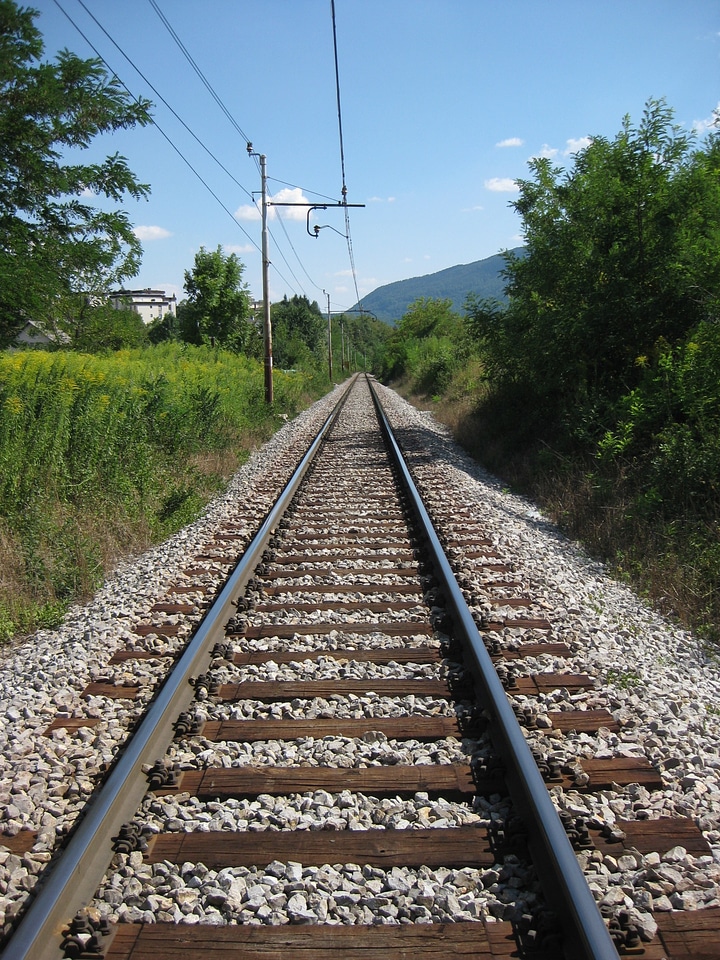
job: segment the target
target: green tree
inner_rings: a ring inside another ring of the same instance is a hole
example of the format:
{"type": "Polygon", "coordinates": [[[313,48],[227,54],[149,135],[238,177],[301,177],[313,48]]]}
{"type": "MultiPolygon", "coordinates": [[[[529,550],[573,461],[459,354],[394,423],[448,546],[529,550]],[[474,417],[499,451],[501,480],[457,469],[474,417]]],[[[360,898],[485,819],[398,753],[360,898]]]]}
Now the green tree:
{"type": "Polygon", "coordinates": [[[410,305],[393,332],[389,336],[382,374],[387,378],[409,377],[413,381],[415,388],[435,394],[443,392],[449,383],[465,347],[464,327],[460,316],[453,311],[451,299],[433,298],[419,298],[410,305]]]}
{"type": "Polygon", "coordinates": [[[273,341],[274,359],[277,366],[284,368],[314,366],[326,356],[327,348],[327,319],[323,315],[317,302],[310,302],[306,296],[295,295],[289,299],[285,296],[281,302],[272,305],[271,314],[273,329],[273,341]]]}
{"type": "Polygon", "coordinates": [[[125,210],[101,211],[83,198],[93,194],[121,202],[127,195],[137,199],[148,196],[149,186],[139,183],[124,158],[115,153],[100,163],[79,163],[76,155],[98,135],[150,123],[149,101],[132,99],[116,78],[109,78],[100,60],[83,60],[63,49],[53,62],[42,62],[43,40],[34,23],[38,11],[20,7],[12,0],[0,0],[0,338],[5,338],[27,317],[52,323],[59,302],[86,290],[109,287],[138,272],[141,249],[125,210]]]}
{"type": "Polygon", "coordinates": [[[219,245],[215,251],[209,251],[202,247],[195,256],[193,269],[185,272],[184,288],[189,296],[178,309],[178,324],[181,336],[186,342],[212,344],[244,353],[253,339],[250,324],[250,304],[248,288],[243,279],[244,266],[234,253],[225,255],[219,245]]]}
{"type": "Polygon", "coordinates": [[[138,348],[148,345],[150,341],[148,329],[141,316],[136,311],[129,307],[119,309],[107,302],[88,305],[84,303],[74,315],[74,328],[73,345],[76,349],[91,353],[102,351],[138,348]]]}
{"type": "Polygon", "coordinates": [[[515,383],[534,397],[531,410],[552,422],[565,421],[574,430],[597,430],[617,399],[640,382],[637,358],[650,355],[660,337],[672,345],[681,341],[718,299],[717,241],[720,224],[717,138],[710,138],[708,150],[695,151],[693,137],[674,126],[671,111],[663,101],[650,101],[637,128],[626,118],[614,142],[598,136],[576,156],[572,171],[552,167],[546,158],[530,162],[533,179],[520,182],[520,198],[513,204],[522,217],[528,252],[522,259],[510,254],[507,272],[510,307],[502,316],[501,335],[487,343],[495,370],[506,383],[515,383]]]}

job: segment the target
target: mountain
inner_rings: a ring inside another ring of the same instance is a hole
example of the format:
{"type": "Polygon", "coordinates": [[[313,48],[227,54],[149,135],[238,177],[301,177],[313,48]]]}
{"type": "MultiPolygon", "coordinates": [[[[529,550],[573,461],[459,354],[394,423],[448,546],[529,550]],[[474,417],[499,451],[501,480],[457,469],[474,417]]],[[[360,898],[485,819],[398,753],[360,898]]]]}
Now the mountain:
{"type": "MultiPolygon", "coordinates": [[[[381,320],[393,323],[401,318],[411,303],[421,297],[451,299],[454,311],[461,312],[468,293],[475,293],[481,298],[494,298],[502,301],[506,300],[501,272],[505,266],[505,259],[501,253],[488,258],[470,263],[458,265],[424,276],[406,279],[381,286],[363,298],[362,307],[381,320]]],[[[510,251],[517,255],[522,255],[523,246],[510,251]]],[[[359,309],[357,304],[352,310],[359,309]]]]}

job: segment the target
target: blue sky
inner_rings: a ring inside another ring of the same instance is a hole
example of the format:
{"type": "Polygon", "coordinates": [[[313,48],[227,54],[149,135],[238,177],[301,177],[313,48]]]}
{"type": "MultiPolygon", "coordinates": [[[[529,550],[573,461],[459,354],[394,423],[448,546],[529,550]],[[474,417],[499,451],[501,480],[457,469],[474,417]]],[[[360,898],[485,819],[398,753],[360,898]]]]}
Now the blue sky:
{"type": "MultiPolygon", "coordinates": [[[[349,210],[353,258],[349,252],[342,209],[312,212],[310,224],[323,226],[317,239],[307,235],[305,209],[276,208],[270,221],[270,298],[303,294],[338,311],[383,284],[484,258],[521,243],[519,218],[511,209],[514,179],[527,177],[530,157],[549,154],[559,164],[572,164],[571,153],[595,134],[614,138],[626,113],[637,123],[648,98],[665,98],[681,127],[702,130],[720,101],[720,3],[710,0],[335,0],[347,200],[365,207],[349,210]]],[[[75,0],[25,0],[37,9],[48,60],[63,46],[84,57],[95,56],[91,43],[134,94],[154,100],[157,128],[133,129],[96,141],[87,156],[118,151],[152,191],[150,201],[129,201],[126,207],[144,246],[143,268],[127,287],[161,287],[183,299],[183,279],[200,247],[237,252],[254,298],[261,298],[260,220],[251,195],[261,189],[257,165],[246,153],[246,138],[266,157],[270,192],[277,199],[338,202],[342,186],[330,0],[113,0],[75,0]],[[226,109],[219,107],[154,9],[159,8],[226,109]],[[192,131],[193,137],[146,83],[146,79],[192,131]]]]}

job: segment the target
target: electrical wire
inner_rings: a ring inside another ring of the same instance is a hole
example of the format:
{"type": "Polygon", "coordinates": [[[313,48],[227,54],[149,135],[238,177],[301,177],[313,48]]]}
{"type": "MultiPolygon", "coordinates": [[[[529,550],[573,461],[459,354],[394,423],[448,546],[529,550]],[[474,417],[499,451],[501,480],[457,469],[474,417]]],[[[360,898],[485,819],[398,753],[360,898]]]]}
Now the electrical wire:
{"type": "MultiPolygon", "coordinates": [[[[155,0],[148,1],[197,75],[218,106],[234,128],[238,132],[245,142],[249,143],[250,139],[240,127],[230,111],[203,72],[155,0]]],[[[291,241],[284,224],[278,215],[285,235],[292,250],[308,280],[318,289],[322,289],[310,277],[291,241]]],[[[280,246],[275,241],[276,247],[279,253],[301,290],[302,286],[292,269],[280,246]]],[[[259,174],[260,167],[258,158],[255,154],[251,154],[259,174]]],[[[294,186],[286,183],[283,185],[294,186]]],[[[285,183],[278,180],[277,183],[285,183]]]]}
{"type": "Polygon", "coordinates": [[[298,185],[272,177],[268,177],[268,182],[274,182],[293,189],[299,189],[305,194],[312,194],[325,200],[330,201],[335,204],[339,202],[334,198],[298,185]]]}
{"type": "Polygon", "coordinates": [[[88,8],[83,0],[76,0],[112,44],[149,87],[157,98],[161,101],[185,129],[240,189],[252,199],[252,193],[244,187],[200,139],[177,113],[140,69],[124,51],[88,8]]]}
{"type": "Polygon", "coordinates": [[[240,135],[246,144],[251,139],[245,134],[233,116],[187,49],[170,23],[157,4],[156,0],[149,0],[150,4],[193,69],[231,124],[240,135]]]}
{"type": "Polygon", "coordinates": [[[347,189],[345,171],[345,162],[343,136],[340,88],[335,7],[335,1],[331,0],[331,11],[332,21],[336,90],[337,107],[342,183],[342,194],[345,216],[346,236],[351,270],[358,303],[360,305],[360,298],[350,229],[349,210],[347,203],[347,189]]]}
{"type": "MultiPolygon", "coordinates": [[[[193,137],[243,191],[254,201],[253,194],[239,183],[175,112],[133,62],[124,52],[91,12],[87,8],[82,0],[78,0],[81,6],[127,61],[193,137]]],[[[155,119],[151,117],[153,125],[205,188],[232,220],[235,225],[258,251],[262,252],[256,240],[243,228],[234,215],[218,196],[187,158],[160,126],[155,119]]],[[[138,99],[124,82],[58,0],[54,0],[55,4],[99,59],[133,99],[138,103],[138,99]]],[[[276,271],[283,282],[293,289],[293,284],[275,267],[276,271]]],[[[297,285],[301,286],[295,277],[297,285]]]]}
{"type": "MultiPolygon", "coordinates": [[[[250,242],[260,251],[260,248],[250,234],[240,225],[235,217],[222,201],[160,126],[155,119],[151,118],[153,125],[186,164],[192,172],[230,217],[238,228],[242,231],[250,242]]],[[[54,0],[56,5],[109,71],[118,81],[133,99],[138,102],[137,98],[110,65],[97,48],[63,7],[58,0],[54,0]]],[[[81,5],[132,66],[135,67],[132,62],[87,9],[82,0],[77,0],[81,5]]],[[[139,69],[140,76],[144,78],[139,69]]]]}
{"type": "Polygon", "coordinates": [[[321,290],[323,289],[310,277],[292,242],[286,228],[283,220],[278,211],[276,211],[277,216],[286,238],[300,266],[308,280],[316,289],[321,290]]]}
{"type": "MultiPolygon", "coordinates": [[[[255,202],[254,194],[237,180],[233,175],[178,114],[140,69],[119,45],[88,8],[83,0],[78,0],[79,4],[111,43],[189,134],[239,188],[255,202]]],[[[155,0],[148,1],[191,66],[226,117],[245,142],[250,141],[187,49],[155,0]]],[[[337,48],[335,22],[334,0],[331,0],[335,49],[336,90],[337,95],[342,177],[343,184],[342,195],[345,208],[346,236],[356,293],[359,303],[359,295],[350,232],[348,209],[346,203],[347,193],[345,173],[337,48]]],[[[261,250],[256,241],[238,222],[234,215],[156,121],[153,117],[152,124],[256,249],[261,250]]],[[[118,80],[133,99],[137,99],[77,24],[57,0],[53,0],[56,5],[107,68],[118,80]]],[[[282,219],[278,213],[278,218],[287,241],[301,268],[312,285],[319,290],[323,289],[310,276],[292,242],[282,219]]],[[[275,182],[336,203],[334,199],[325,195],[276,178],[268,178],[275,182]]],[[[305,293],[300,282],[273,235],[276,248],[299,288],[305,293]]],[[[289,286],[294,286],[275,268],[280,278],[289,286]]],[[[256,156],[255,163],[259,171],[259,164],[256,156]]]]}

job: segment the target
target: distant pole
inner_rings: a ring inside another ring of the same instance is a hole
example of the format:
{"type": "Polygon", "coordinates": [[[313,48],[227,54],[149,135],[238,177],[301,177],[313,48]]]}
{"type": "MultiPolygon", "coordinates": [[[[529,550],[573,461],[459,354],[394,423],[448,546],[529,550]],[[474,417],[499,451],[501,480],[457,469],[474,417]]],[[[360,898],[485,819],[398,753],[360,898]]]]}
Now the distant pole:
{"type": "Polygon", "coordinates": [[[269,272],[267,209],[267,188],[266,155],[260,155],[261,184],[262,188],[262,275],[263,297],[263,323],[265,400],[268,405],[272,405],[274,400],[273,389],[273,360],[272,333],[268,277],[269,272]]]}
{"type": "Polygon", "coordinates": [[[324,289],[323,292],[327,298],[327,310],[328,332],[328,359],[329,379],[332,384],[333,378],[332,343],[331,317],[330,306],[330,296],[324,289]]]}
{"type": "Polygon", "coordinates": [[[268,275],[269,271],[267,207],[268,209],[266,156],[253,151],[253,143],[247,142],[247,152],[250,157],[258,157],[260,165],[262,202],[261,206],[262,220],[262,241],[261,245],[262,265],[263,315],[264,373],[265,401],[269,405],[273,405],[273,358],[271,318],[268,275]]]}

